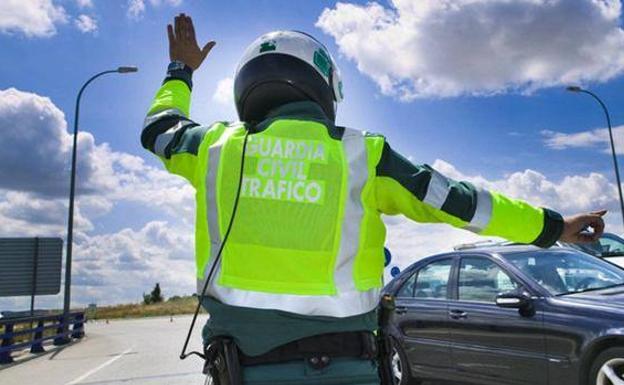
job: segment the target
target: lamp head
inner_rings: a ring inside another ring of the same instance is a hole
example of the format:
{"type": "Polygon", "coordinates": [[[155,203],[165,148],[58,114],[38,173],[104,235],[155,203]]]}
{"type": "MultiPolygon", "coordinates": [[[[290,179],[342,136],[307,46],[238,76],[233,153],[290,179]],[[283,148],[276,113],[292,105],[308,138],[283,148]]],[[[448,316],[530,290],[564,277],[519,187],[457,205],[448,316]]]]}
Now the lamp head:
{"type": "Polygon", "coordinates": [[[570,86],[566,87],[566,90],[572,92],[581,92],[582,90],[583,89],[579,86],[570,86]]]}
{"type": "Polygon", "coordinates": [[[137,70],[139,69],[135,66],[121,66],[117,68],[117,72],[120,73],[131,73],[139,71],[137,70]]]}

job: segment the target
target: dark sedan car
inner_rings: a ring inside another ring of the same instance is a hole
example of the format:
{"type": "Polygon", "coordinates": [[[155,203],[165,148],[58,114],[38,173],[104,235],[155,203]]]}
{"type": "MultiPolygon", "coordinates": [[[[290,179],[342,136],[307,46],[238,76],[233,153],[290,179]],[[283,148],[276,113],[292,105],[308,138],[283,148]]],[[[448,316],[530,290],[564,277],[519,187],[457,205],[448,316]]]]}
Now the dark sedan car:
{"type": "Polygon", "coordinates": [[[453,381],[487,385],[525,384],[536,385],[624,385],[624,270],[613,264],[573,249],[557,248],[545,250],[527,246],[507,246],[483,249],[465,250],[430,257],[413,264],[390,283],[383,291],[396,297],[396,309],[391,318],[390,331],[394,343],[393,368],[397,383],[406,384],[425,379],[453,381]]]}

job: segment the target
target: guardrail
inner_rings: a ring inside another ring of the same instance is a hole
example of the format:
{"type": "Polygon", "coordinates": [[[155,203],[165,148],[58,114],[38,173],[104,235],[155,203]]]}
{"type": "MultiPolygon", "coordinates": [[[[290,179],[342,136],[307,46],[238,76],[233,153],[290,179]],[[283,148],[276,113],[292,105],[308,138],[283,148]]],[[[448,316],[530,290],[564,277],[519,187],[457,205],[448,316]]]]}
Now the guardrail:
{"type": "Polygon", "coordinates": [[[84,323],[86,320],[84,312],[74,312],[68,314],[67,320],[64,319],[64,314],[59,314],[40,316],[8,318],[0,319],[0,328],[5,329],[0,336],[0,364],[6,364],[14,362],[11,353],[14,351],[30,347],[31,353],[39,353],[44,352],[43,342],[47,340],[54,340],[54,345],[62,345],[68,343],[73,338],[78,339],[84,337],[84,323]],[[45,330],[55,330],[53,334],[44,335],[45,330]],[[16,343],[16,337],[26,336],[26,339],[20,338],[21,341],[16,343]],[[35,328],[32,324],[36,324],[35,328]]]}

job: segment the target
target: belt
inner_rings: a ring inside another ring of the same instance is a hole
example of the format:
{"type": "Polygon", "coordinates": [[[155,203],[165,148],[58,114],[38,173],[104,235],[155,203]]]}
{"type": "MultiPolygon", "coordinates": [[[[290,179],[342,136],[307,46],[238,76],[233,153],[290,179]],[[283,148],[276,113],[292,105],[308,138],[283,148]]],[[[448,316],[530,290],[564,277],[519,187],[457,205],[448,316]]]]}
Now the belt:
{"type": "Polygon", "coordinates": [[[332,358],[345,357],[351,357],[363,359],[375,359],[377,356],[377,350],[375,338],[372,332],[366,331],[359,331],[355,332],[346,332],[325,334],[308,337],[285,344],[273,349],[266,353],[256,356],[248,356],[239,350],[239,358],[242,366],[249,366],[288,362],[291,361],[306,360],[312,367],[319,369],[326,366],[330,363],[332,358]]]}

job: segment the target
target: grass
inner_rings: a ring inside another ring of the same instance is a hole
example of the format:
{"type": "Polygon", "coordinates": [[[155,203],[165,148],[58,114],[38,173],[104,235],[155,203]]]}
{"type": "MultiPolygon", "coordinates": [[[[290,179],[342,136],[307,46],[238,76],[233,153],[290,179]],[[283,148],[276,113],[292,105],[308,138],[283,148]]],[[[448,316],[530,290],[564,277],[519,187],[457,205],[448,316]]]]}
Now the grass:
{"type": "MultiPolygon", "coordinates": [[[[146,305],[142,303],[138,304],[124,304],[109,306],[98,307],[95,311],[91,310],[87,310],[87,319],[108,319],[131,318],[139,318],[157,316],[167,316],[185,314],[193,314],[197,305],[197,299],[193,296],[183,296],[185,297],[174,296],[167,300],[159,303],[146,305]]],[[[205,312],[202,307],[201,312],[205,312]]]]}

